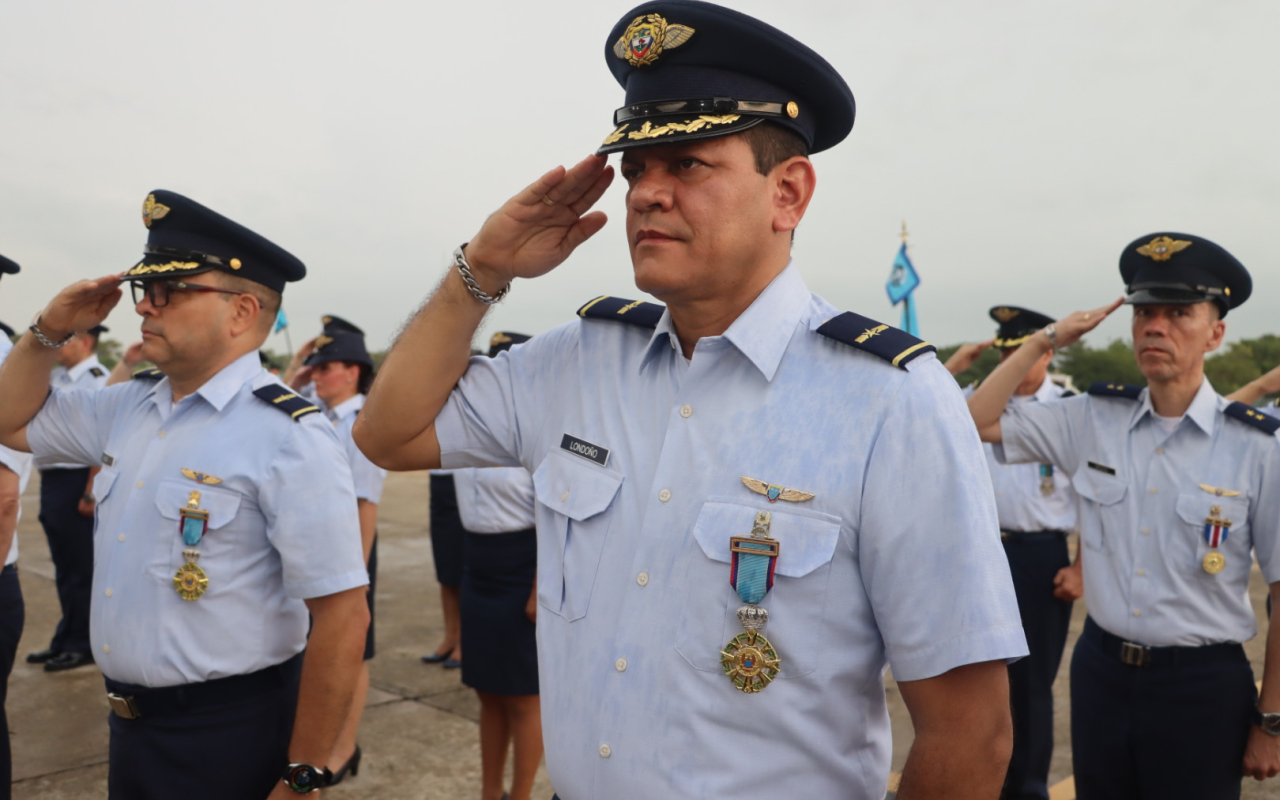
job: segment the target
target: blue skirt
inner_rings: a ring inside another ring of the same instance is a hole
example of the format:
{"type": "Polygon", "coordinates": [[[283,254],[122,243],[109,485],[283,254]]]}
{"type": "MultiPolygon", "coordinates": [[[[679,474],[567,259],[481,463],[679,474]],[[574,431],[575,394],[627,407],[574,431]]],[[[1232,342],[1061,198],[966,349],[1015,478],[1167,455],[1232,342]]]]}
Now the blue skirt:
{"type": "Polygon", "coordinates": [[[527,616],[525,610],[536,576],[537,547],[535,529],[498,534],[465,534],[465,566],[461,591],[461,639],[463,655],[462,683],[476,690],[504,696],[535,695],[539,693],[535,625],[527,616]]]}
{"type": "Polygon", "coordinates": [[[463,576],[464,547],[463,543],[464,531],[458,509],[453,475],[430,475],[430,490],[429,513],[432,548],[438,582],[442,585],[456,588],[460,586],[463,576]]]}

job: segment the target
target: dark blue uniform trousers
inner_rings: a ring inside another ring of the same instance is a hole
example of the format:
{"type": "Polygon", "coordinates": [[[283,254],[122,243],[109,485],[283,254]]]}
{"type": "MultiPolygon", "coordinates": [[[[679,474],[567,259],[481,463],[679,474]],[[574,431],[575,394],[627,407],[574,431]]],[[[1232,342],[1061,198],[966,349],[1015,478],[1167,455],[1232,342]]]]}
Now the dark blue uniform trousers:
{"type": "Polygon", "coordinates": [[[139,695],[141,718],[126,719],[110,713],[109,794],[110,800],[263,800],[280,781],[287,759],[302,663],[302,655],[267,670],[269,680],[250,691],[230,693],[231,700],[209,704],[185,701],[171,690],[165,693],[165,708],[156,714],[146,710],[147,689],[107,680],[108,690],[121,695],[139,695]]]}
{"type": "MultiPolygon", "coordinates": [[[[1071,667],[1072,742],[1077,800],[1234,800],[1240,797],[1243,756],[1257,695],[1251,666],[1240,646],[1214,647],[1223,656],[1204,664],[1175,652],[1163,665],[1133,666],[1124,663],[1100,641],[1101,630],[1090,618],[1074,652],[1071,667]]],[[[1168,648],[1186,652],[1199,648],[1168,648]]]]}
{"type": "Polygon", "coordinates": [[[89,474],[89,468],[75,469],[50,469],[41,471],[40,509],[39,519],[44,529],[55,570],[55,583],[62,615],[50,644],[50,649],[60,652],[90,653],[89,621],[93,564],[93,518],[82,516],[78,511],[78,504],[85,490],[89,474]]]}
{"type": "Polygon", "coordinates": [[[1011,761],[1001,797],[1005,800],[1048,800],[1047,784],[1054,741],[1052,688],[1062,661],[1073,603],[1057,600],[1053,595],[1053,581],[1058,571],[1070,564],[1065,534],[1055,531],[1009,534],[1004,542],[1030,656],[1009,665],[1009,673],[1014,739],[1011,761]]]}
{"type": "Polygon", "coordinates": [[[7,682],[12,669],[24,624],[25,608],[18,577],[17,565],[8,565],[0,573],[0,736],[4,737],[0,745],[0,800],[9,800],[12,776],[8,725],[4,707],[7,697],[7,682]]]}

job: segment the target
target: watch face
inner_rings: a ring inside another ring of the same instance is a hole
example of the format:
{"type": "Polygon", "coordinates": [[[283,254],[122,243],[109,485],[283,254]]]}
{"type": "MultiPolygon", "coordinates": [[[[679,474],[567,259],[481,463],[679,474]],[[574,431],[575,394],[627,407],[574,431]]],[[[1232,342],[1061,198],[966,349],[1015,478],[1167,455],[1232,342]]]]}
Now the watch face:
{"type": "Polygon", "coordinates": [[[1280,713],[1262,713],[1260,726],[1265,732],[1273,736],[1280,736],[1280,713]]]}
{"type": "Polygon", "coordinates": [[[310,765],[302,764],[291,769],[288,776],[288,782],[291,789],[297,792],[309,792],[321,787],[320,775],[316,769],[310,765]]]}

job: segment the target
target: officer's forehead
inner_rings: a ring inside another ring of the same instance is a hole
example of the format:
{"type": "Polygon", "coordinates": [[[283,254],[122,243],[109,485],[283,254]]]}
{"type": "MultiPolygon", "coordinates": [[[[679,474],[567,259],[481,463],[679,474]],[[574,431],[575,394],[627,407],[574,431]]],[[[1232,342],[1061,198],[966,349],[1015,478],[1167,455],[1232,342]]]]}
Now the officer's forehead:
{"type": "Polygon", "coordinates": [[[699,157],[726,156],[737,150],[749,152],[750,146],[741,136],[734,135],[702,140],[670,144],[654,145],[622,151],[621,163],[625,165],[641,165],[649,161],[672,161],[690,157],[699,157]]]}

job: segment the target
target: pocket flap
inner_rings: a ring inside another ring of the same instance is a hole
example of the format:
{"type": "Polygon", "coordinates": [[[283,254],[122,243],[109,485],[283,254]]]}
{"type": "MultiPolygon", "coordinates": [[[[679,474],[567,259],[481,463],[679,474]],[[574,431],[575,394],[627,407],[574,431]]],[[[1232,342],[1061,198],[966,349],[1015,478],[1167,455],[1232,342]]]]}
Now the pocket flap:
{"type": "Polygon", "coordinates": [[[623,480],[622,476],[586,462],[576,463],[574,457],[553,452],[546,457],[532,476],[537,500],[553,511],[578,521],[586,520],[606,510],[613,501],[623,480]]]}
{"type": "Polygon", "coordinates": [[[1175,508],[1177,513],[1185,522],[1198,526],[1206,525],[1210,515],[1228,521],[1229,527],[1242,527],[1247,523],[1248,507],[1248,499],[1243,497],[1217,497],[1204,492],[1185,492],[1179,494],[1175,508]],[[1215,506],[1220,509],[1219,513],[1212,513],[1215,506]]]}
{"type": "Polygon", "coordinates": [[[1078,494],[1101,505],[1110,505],[1120,502],[1127,492],[1127,483],[1121,478],[1090,467],[1086,465],[1078,470],[1072,477],[1072,485],[1078,494]]]}
{"type": "Polygon", "coordinates": [[[95,502],[99,503],[106,499],[110,493],[119,473],[117,469],[105,467],[98,472],[94,478],[92,488],[92,492],[95,502]]]}
{"type": "MultiPolygon", "coordinates": [[[[779,541],[779,553],[776,565],[776,573],[792,577],[800,577],[808,574],[832,559],[839,537],[841,522],[837,517],[815,513],[799,513],[791,511],[772,511],[770,537],[779,541]]],[[[759,508],[730,502],[709,501],[703,505],[695,524],[694,536],[707,558],[726,563],[731,561],[730,538],[750,535],[759,508]]]]}
{"type": "Polygon", "coordinates": [[[240,496],[235,491],[175,481],[162,481],[157,489],[155,503],[161,515],[169,519],[179,520],[181,509],[186,507],[193,491],[198,491],[200,495],[198,507],[209,512],[209,529],[218,529],[231,521],[237,513],[240,503],[240,496]]]}

